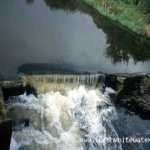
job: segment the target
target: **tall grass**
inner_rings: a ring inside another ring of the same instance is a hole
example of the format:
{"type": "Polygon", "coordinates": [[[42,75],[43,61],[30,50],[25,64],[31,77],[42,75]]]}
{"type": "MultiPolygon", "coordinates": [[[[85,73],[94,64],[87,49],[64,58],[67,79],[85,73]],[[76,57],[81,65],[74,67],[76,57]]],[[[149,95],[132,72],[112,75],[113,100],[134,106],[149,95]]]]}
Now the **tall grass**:
{"type": "Polygon", "coordinates": [[[147,27],[150,22],[150,10],[149,12],[150,7],[148,7],[150,4],[150,0],[146,1],[148,0],[82,0],[89,4],[93,6],[96,9],[102,14],[109,17],[114,20],[118,21],[122,24],[130,29],[135,32],[142,35],[146,34],[145,31],[146,25],[147,27]]]}

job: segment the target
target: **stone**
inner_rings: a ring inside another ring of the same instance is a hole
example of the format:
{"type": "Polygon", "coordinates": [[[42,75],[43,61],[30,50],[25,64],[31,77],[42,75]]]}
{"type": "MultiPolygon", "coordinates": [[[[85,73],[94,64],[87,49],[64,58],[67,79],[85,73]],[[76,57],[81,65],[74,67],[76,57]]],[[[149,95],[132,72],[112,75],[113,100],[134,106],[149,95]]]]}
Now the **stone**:
{"type": "Polygon", "coordinates": [[[1,142],[0,146],[0,150],[9,150],[11,138],[12,132],[12,121],[8,119],[6,120],[4,120],[0,122],[0,142],[1,142]]]}
{"type": "Polygon", "coordinates": [[[125,79],[124,77],[117,77],[117,81],[122,84],[123,84],[123,83],[125,79]]]}
{"type": "Polygon", "coordinates": [[[150,104],[149,106],[150,100],[150,77],[149,79],[150,73],[134,73],[132,74],[116,74],[116,78],[125,78],[124,81],[125,82],[120,82],[120,85],[115,85],[119,87],[115,87],[117,90],[116,100],[114,101],[116,105],[120,105],[121,106],[126,107],[131,111],[133,111],[140,116],[145,119],[150,119],[150,104]]]}
{"type": "Polygon", "coordinates": [[[7,113],[4,101],[2,89],[0,86],[0,142],[1,142],[0,146],[0,150],[9,150],[10,143],[12,131],[12,121],[7,118],[7,113]]]}

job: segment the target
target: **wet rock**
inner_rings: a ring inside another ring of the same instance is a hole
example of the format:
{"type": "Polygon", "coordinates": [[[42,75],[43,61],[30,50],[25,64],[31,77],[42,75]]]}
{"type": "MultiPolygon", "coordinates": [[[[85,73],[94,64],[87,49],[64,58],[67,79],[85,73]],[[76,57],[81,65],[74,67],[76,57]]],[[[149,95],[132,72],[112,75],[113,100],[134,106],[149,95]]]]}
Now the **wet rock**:
{"type": "Polygon", "coordinates": [[[7,120],[0,121],[0,142],[1,142],[0,146],[0,150],[9,150],[11,137],[12,131],[12,121],[7,119],[7,120]]]}
{"type": "Polygon", "coordinates": [[[7,101],[10,96],[16,96],[24,94],[26,92],[27,95],[34,94],[37,98],[37,93],[35,88],[33,87],[27,82],[25,77],[23,76],[25,75],[20,76],[22,75],[18,76],[18,78],[14,78],[5,80],[0,80],[0,86],[2,90],[5,102],[6,101],[7,101]]]}
{"type": "Polygon", "coordinates": [[[116,93],[113,89],[106,87],[105,90],[104,94],[112,101],[114,101],[116,97],[116,93]]]}
{"type": "Polygon", "coordinates": [[[116,90],[117,79],[115,75],[107,75],[106,73],[105,78],[105,86],[108,87],[112,88],[112,89],[116,90]]]}
{"type": "Polygon", "coordinates": [[[7,101],[9,97],[14,96],[16,96],[24,94],[26,90],[25,89],[24,87],[11,87],[7,88],[3,88],[3,90],[4,100],[7,101]]]}
{"type": "Polygon", "coordinates": [[[134,74],[116,74],[117,79],[120,78],[124,78],[124,81],[122,82],[119,81],[121,80],[116,81],[120,84],[117,84],[115,88],[117,89],[116,99],[115,100],[115,104],[126,107],[127,108],[132,111],[133,111],[139,115],[143,118],[146,119],[150,119],[150,104],[149,106],[150,100],[150,77],[149,79],[150,73],[136,73],[134,74]]]}
{"type": "Polygon", "coordinates": [[[0,146],[0,150],[9,150],[10,143],[12,131],[12,124],[11,119],[10,121],[7,117],[7,113],[3,97],[3,93],[1,87],[0,88],[0,142],[1,142],[0,146]]]}
{"type": "Polygon", "coordinates": [[[17,79],[4,80],[0,80],[0,87],[1,85],[2,89],[5,88],[10,89],[8,88],[22,87],[24,86],[23,79],[22,81],[21,77],[17,79]]]}
{"type": "Polygon", "coordinates": [[[98,104],[97,107],[98,110],[104,109],[109,107],[110,105],[109,104],[105,102],[102,102],[98,104]]]}

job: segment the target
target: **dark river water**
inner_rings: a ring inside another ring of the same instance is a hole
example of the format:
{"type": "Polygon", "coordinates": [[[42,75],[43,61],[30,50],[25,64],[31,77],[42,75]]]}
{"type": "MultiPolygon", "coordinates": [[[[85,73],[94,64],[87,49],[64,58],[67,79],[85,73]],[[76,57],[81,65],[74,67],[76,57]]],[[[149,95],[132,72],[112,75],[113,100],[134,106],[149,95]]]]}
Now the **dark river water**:
{"type": "Polygon", "coordinates": [[[78,1],[68,0],[70,1],[60,0],[56,1],[52,0],[1,0],[0,3],[0,75],[15,75],[17,72],[48,71],[55,68],[60,69],[65,69],[79,71],[97,72],[98,71],[107,73],[122,72],[131,72],[150,71],[150,40],[143,37],[140,37],[120,27],[114,23],[99,15],[84,4],[78,1]]]}

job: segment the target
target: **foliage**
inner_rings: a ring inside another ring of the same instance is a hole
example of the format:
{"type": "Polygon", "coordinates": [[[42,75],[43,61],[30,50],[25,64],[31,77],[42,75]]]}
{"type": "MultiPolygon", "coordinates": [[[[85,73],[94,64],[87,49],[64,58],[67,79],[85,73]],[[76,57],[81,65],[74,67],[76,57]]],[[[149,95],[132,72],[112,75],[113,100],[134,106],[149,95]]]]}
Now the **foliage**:
{"type": "Polygon", "coordinates": [[[140,7],[142,11],[143,9],[143,12],[150,13],[150,0],[121,0],[127,3],[135,5],[139,7],[139,9],[140,7]]]}
{"type": "MultiPolygon", "coordinates": [[[[52,9],[61,9],[65,11],[74,12],[75,10],[79,10],[79,11],[89,15],[93,18],[93,21],[97,27],[101,29],[106,33],[107,37],[107,46],[104,52],[106,57],[111,59],[111,60],[113,64],[117,64],[119,62],[128,62],[131,57],[133,59],[135,63],[150,60],[150,40],[147,38],[142,36],[142,37],[135,34],[120,24],[132,27],[132,30],[136,30],[140,31],[140,29],[144,30],[142,24],[144,24],[140,12],[135,6],[128,3],[125,3],[120,0],[118,4],[117,0],[113,3],[109,3],[112,7],[113,8],[117,7],[117,9],[123,11],[118,13],[114,12],[107,12],[107,9],[103,9],[103,7],[100,7],[102,3],[99,3],[103,1],[101,0],[94,0],[96,2],[94,3],[93,4],[93,0],[67,0],[68,1],[62,0],[45,0],[46,4],[52,9]],[[92,5],[95,9],[90,6],[82,2],[84,1],[88,2],[88,4],[92,5]],[[121,20],[121,24],[119,23],[113,20],[118,20],[116,19],[121,20]],[[128,13],[123,13],[126,11],[128,13]],[[104,16],[109,16],[110,17],[106,17],[104,16]],[[111,19],[109,19],[111,16],[112,20],[111,19]],[[96,9],[99,11],[94,10],[96,9]]],[[[21,70],[26,66],[22,67],[17,71],[21,70]]],[[[150,31],[150,26],[146,29],[150,31]]],[[[48,86],[44,85],[43,88],[44,89],[48,86]]],[[[39,65],[36,67],[39,68],[39,65]]]]}
{"type": "Polygon", "coordinates": [[[26,0],[28,4],[32,4],[34,1],[35,0],[26,0]]]}
{"type": "Polygon", "coordinates": [[[146,34],[145,32],[145,28],[150,22],[150,11],[147,9],[150,9],[150,1],[144,0],[82,0],[89,4],[95,8],[102,14],[106,16],[111,18],[111,19],[119,21],[122,24],[132,30],[132,31],[142,35],[146,34]]]}

